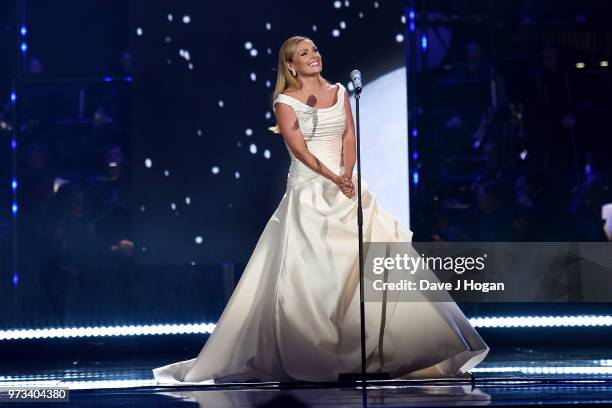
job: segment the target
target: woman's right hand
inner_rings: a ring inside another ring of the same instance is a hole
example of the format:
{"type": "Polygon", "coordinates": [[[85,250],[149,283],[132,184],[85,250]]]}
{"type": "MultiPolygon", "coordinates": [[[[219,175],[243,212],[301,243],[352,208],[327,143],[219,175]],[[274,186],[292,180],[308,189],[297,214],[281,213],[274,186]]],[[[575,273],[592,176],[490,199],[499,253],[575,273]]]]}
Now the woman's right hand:
{"type": "Polygon", "coordinates": [[[351,198],[354,196],[355,192],[354,185],[352,181],[353,180],[342,175],[337,175],[334,181],[337,185],[338,187],[347,198],[351,198]]]}

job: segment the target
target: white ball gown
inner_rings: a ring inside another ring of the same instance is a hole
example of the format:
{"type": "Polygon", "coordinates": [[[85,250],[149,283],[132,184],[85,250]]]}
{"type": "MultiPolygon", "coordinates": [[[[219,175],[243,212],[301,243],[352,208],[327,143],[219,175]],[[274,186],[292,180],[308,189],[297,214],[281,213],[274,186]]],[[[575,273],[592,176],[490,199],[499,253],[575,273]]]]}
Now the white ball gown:
{"type": "MultiPolygon", "coordinates": [[[[360,372],[361,362],[360,348],[357,198],[348,199],[334,183],[310,170],[289,151],[291,159],[286,192],[259,239],[240,280],[216,326],[197,358],[168,365],[152,370],[158,384],[188,384],[258,380],[265,381],[335,381],[341,372],[360,372]]],[[[366,301],[366,348],[369,371],[386,371],[394,377],[446,377],[464,373],[479,363],[487,354],[488,348],[455,303],[397,302],[381,323],[380,304],[366,301]]],[[[337,102],[329,108],[313,108],[288,95],[280,94],[274,102],[289,105],[295,112],[308,149],[337,175],[342,171],[342,136],[346,122],[344,102],[349,93],[338,82],[337,102]]],[[[413,234],[378,205],[376,198],[362,179],[362,195],[364,240],[374,242],[410,242],[413,234]]]]}

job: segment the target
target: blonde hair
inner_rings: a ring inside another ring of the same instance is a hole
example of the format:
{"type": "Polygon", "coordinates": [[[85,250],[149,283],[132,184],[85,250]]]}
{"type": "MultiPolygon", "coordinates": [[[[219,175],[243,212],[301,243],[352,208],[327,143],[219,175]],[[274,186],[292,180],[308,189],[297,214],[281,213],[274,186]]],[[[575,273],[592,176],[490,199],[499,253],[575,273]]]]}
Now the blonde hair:
{"type": "MultiPolygon", "coordinates": [[[[286,62],[291,62],[294,55],[300,42],[306,40],[313,41],[309,38],[304,36],[293,36],[285,41],[280,48],[279,53],[279,57],[275,90],[272,97],[272,106],[278,95],[288,90],[293,91],[303,88],[300,80],[291,74],[287,66],[286,62]]],[[[273,132],[279,134],[281,133],[277,122],[274,127],[267,128],[273,132]]],[[[321,77],[325,82],[329,82],[322,77],[321,77]]]]}

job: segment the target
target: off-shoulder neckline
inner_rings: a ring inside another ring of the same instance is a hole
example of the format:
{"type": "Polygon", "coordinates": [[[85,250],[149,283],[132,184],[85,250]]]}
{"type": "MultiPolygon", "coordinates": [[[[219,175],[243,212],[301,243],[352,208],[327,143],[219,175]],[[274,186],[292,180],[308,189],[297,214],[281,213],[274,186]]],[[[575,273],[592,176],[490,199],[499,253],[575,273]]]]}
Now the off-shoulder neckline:
{"type": "Polygon", "coordinates": [[[314,110],[321,111],[329,110],[336,107],[340,102],[340,97],[341,85],[340,83],[336,83],[337,88],[336,92],[337,100],[332,106],[323,108],[317,108],[310,106],[296,98],[286,94],[282,93],[278,96],[282,95],[286,97],[290,98],[296,101],[300,104],[314,110]]]}

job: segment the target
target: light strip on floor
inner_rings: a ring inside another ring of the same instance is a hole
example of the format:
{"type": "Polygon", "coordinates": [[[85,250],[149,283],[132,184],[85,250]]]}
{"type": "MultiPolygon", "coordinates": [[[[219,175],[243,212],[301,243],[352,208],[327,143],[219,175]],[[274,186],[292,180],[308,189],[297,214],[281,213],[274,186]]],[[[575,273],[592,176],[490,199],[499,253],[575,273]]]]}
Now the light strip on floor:
{"type": "Polygon", "coordinates": [[[578,315],[576,316],[530,316],[508,317],[478,317],[469,319],[472,326],[476,328],[536,328],[559,327],[608,327],[612,326],[612,315],[578,315]]]}
{"type": "Polygon", "coordinates": [[[215,327],[215,323],[202,323],[200,324],[171,324],[149,325],[112,326],[100,327],[85,327],[63,328],[29,329],[4,330],[0,331],[0,340],[38,339],[47,338],[66,338],[89,337],[129,336],[150,335],[200,334],[211,334],[215,327]]]}
{"type": "Polygon", "coordinates": [[[490,367],[476,367],[469,371],[473,373],[510,373],[533,374],[544,374],[567,375],[607,375],[612,374],[612,367],[590,366],[559,366],[555,367],[545,366],[498,366],[500,367],[492,366],[490,367]]]}
{"type": "Polygon", "coordinates": [[[125,379],[123,380],[103,380],[81,381],[49,381],[45,382],[29,381],[0,381],[0,387],[6,388],[11,387],[15,388],[20,387],[32,387],[43,388],[58,387],[62,388],[65,387],[73,390],[94,389],[125,388],[151,386],[156,386],[157,384],[156,380],[152,379],[125,379]]]}
{"type": "MultiPolygon", "coordinates": [[[[0,330],[0,340],[10,340],[56,338],[101,337],[124,336],[159,335],[207,334],[211,334],[215,327],[215,323],[202,323],[198,324],[173,324],[85,327],[62,328],[28,329],[0,330]]],[[[576,316],[527,316],[505,317],[477,317],[469,319],[473,327],[478,328],[540,328],[563,327],[612,327],[612,315],[578,315],[576,316]]]]}

